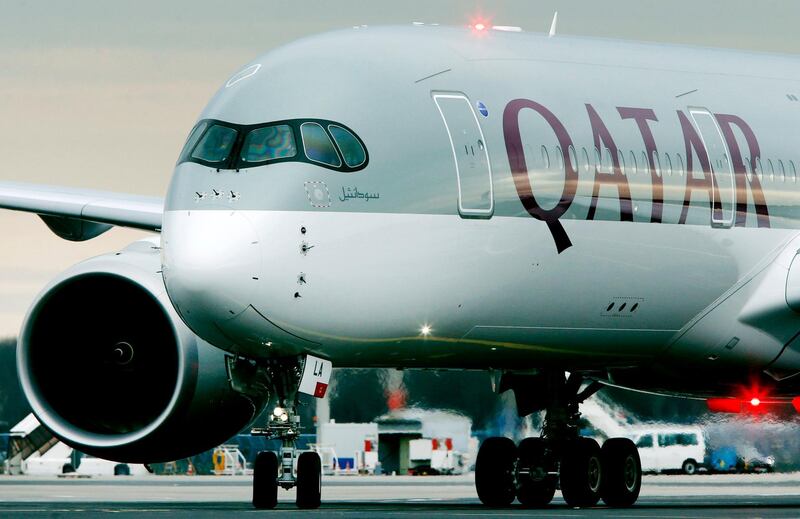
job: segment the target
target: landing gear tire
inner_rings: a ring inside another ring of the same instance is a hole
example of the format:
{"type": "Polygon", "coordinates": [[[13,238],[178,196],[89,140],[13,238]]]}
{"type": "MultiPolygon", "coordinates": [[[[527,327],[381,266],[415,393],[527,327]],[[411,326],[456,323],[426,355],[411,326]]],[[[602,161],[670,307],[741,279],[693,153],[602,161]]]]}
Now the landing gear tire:
{"type": "Polygon", "coordinates": [[[683,462],[682,471],[688,475],[692,475],[696,474],[697,470],[697,463],[693,460],[690,459],[683,462]]]}
{"type": "Polygon", "coordinates": [[[321,501],[321,463],[319,455],[315,452],[304,452],[298,457],[296,486],[297,490],[296,501],[298,508],[305,509],[319,508],[321,501]]]}
{"type": "Polygon", "coordinates": [[[641,463],[637,448],[631,440],[624,438],[613,438],[604,442],[601,451],[601,460],[602,476],[600,490],[600,494],[605,504],[612,507],[629,507],[635,503],[640,493],[642,476],[641,463]]]}
{"type": "Polygon", "coordinates": [[[517,449],[518,456],[517,469],[517,484],[516,493],[518,501],[524,506],[529,508],[544,507],[552,501],[556,488],[557,479],[549,474],[551,465],[547,455],[546,442],[541,438],[526,438],[521,441],[517,449]]]}
{"type": "Polygon", "coordinates": [[[510,505],[514,500],[516,492],[514,480],[515,463],[517,459],[517,451],[516,446],[512,440],[502,437],[493,437],[485,440],[481,446],[476,460],[475,477],[476,490],[482,503],[488,506],[498,506],[502,507],[510,505]]]}
{"type": "Polygon", "coordinates": [[[253,506],[258,509],[272,509],[276,507],[277,503],[277,494],[278,486],[277,482],[278,472],[278,459],[276,453],[269,451],[258,452],[254,466],[253,485],[253,506]]]}
{"type": "Polygon", "coordinates": [[[596,441],[590,438],[577,438],[566,442],[561,462],[560,479],[562,495],[569,506],[576,507],[587,507],[596,505],[600,498],[600,489],[603,479],[600,447],[596,441]]]}

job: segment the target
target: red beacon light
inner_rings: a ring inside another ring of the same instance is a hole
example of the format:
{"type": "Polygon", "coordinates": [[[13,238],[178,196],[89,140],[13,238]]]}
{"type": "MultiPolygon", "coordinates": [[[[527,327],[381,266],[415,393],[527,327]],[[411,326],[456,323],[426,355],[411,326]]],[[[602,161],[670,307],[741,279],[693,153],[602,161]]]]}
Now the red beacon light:
{"type": "Polygon", "coordinates": [[[491,23],[487,20],[483,18],[476,18],[471,22],[469,26],[472,30],[474,34],[478,34],[481,35],[487,33],[491,27],[491,23]]]}

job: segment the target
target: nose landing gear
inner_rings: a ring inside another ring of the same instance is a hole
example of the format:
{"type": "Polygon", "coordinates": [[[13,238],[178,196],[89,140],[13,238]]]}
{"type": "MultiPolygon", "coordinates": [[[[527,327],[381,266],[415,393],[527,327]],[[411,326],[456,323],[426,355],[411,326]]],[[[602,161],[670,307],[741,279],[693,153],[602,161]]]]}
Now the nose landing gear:
{"type": "Polygon", "coordinates": [[[631,440],[624,438],[613,438],[606,441],[601,449],[595,439],[580,437],[578,433],[578,405],[601,388],[600,384],[591,384],[581,391],[581,378],[573,373],[568,379],[560,372],[546,372],[531,378],[516,377],[508,386],[517,392],[518,409],[529,412],[546,409],[545,420],[541,438],[525,438],[517,446],[508,438],[489,438],[481,445],[476,462],[476,489],[481,502],[490,506],[509,506],[516,498],[525,507],[543,507],[550,503],[558,485],[568,506],[581,507],[595,506],[601,498],[610,507],[629,507],[637,500],[641,486],[641,465],[637,449],[631,440]],[[533,398],[521,398],[521,391],[532,390],[542,391],[533,398]]]}
{"type": "Polygon", "coordinates": [[[279,455],[271,451],[263,451],[258,453],[254,467],[253,490],[253,506],[258,509],[276,508],[278,487],[288,490],[296,486],[296,503],[299,508],[306,509],[319,508],[321,500],[321,460],[316,452],[308,451],[298,454],[296,444],[301,428],[297,409],[299,402],[299,390],[305,373],[304,366],[308,361],[304,358],[276,361],[262,367],[266,372],[263,380],[270,386],[270,391],[277,396],[277,405],[270,416],[266,427],[252,429],[251,434],[281,441],[279,455]]]}

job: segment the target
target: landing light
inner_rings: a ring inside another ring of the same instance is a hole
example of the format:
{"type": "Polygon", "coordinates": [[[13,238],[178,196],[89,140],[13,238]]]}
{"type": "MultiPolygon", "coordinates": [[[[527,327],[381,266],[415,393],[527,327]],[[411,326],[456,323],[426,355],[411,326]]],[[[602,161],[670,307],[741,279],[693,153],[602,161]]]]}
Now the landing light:
{"type": "Polygon", "coordinates": [[[750,401],[751,406],[755,407],[759,406],[761,402],[759,398],[752,398],[750,401]]]}
{"type": "Polygon", "coordinates": [[[273,412],[273,416],[278,417],[284,414],[285,414],[283,408],[282,408],[279,406],[275,408],[273,412]]]}
{"type": "Polygon", "coordinates": [[[432,330],[431,326],[426,324],[425,326],[424,324],[420,330],[421,335],[426,337],[430,335],[432,331],[432,330]]]}

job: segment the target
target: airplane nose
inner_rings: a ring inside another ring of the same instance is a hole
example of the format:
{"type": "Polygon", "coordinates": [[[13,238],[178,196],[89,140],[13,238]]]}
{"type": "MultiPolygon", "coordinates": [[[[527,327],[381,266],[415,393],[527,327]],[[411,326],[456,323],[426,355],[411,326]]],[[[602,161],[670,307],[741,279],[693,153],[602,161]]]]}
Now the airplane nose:
{"type": "Polygon", "coordinates": [[[251,303],[261,271],[261,251],[258,234],[249,219],[240,212],[227,210],[175,211],[166,214],[162,234],[162,268],[167,291],[174,305],[187,324],[198,334],[208,337],[208,328],[232,318],[244,311],[251,303]]]}

